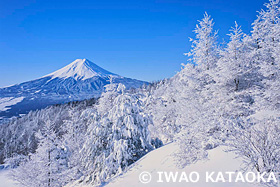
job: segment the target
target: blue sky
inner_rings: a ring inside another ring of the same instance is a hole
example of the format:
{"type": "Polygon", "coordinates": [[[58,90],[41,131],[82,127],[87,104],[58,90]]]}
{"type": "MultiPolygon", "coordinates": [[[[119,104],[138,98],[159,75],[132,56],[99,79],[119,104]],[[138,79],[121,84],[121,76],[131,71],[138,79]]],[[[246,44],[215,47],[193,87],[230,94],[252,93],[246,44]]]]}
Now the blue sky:
{"type": "Polygon", "coordinates": [[[197,21],[202,18],[205,10],[214,18],[215,29],[219,30],[219,41],[228,40],[227,34],[230,27],[234,25],[234,21],[238,22],[246,33],[250,32],[251,24],[256,17],[256,11],[260,10],[268,0],[162,0],[78,0],[74,1],[68,0],[0,0],[0,87],[35,79],[52,72],[68,64],[77,58],[86,58],[94,62],[98,65],[114,73],[129,77],[148,81],[152,81],[173,76],[181,67],[180,63],[187,63],[187,58],[182,54],[189,51],[190,47],[189,37],[194,37],[193,30],[197,21]]]}

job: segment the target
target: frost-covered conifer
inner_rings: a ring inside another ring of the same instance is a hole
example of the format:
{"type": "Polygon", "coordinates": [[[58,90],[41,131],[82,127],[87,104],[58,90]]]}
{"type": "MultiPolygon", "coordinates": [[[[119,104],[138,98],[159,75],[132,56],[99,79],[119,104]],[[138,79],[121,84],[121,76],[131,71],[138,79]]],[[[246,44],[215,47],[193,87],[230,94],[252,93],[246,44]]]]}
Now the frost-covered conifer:
{"type": "Polygon", "coordinates": [[[222,84],[224,84],[220,86],[223,86],[230,91],[237,91],[240,89],[240,85],[242,85],[242,80],[243,82],[244,75],[248,69],[249,65],[248,64],[249,62],[247,61],[244,49],[244,44],[242,41],[244,35],[240,27],[235,22],[235,26],[231,28],[231,33],[229,34],[230,38],[230,40],[225,49],[220,52],[221,56],[221,57],[218,62],[218,66],[219,70],[217,73],[216,79],[218,83],[222,84]]]}
{"type": "Polygon", "coordinates": [[[192,48],[190,53],[187,53],[188,56],[193,57],[189,60],[194,63],[201,67],[202,71],[211,69],[215,67],[216,61],[218,57],[216,44],[217,32],[213,30],[214,23],[212,18],[206,13],[205,14],[203,19],[199,21],[199,25],[198,23],[194,31],[196,35],[195,39],[189,39],[192,43],[192,48]]]}
{"type": "Polygon", "coordinates": [[[263,74],[266,76],[269,76],[273,74],[275,69],[274,65],[276,64],[275,60],[279,55],[276,51],[278,50],[280,38],[279,33],[279,19],[280,13],[279,0],[269,0],[269,3],[265,4],[266,8],[265,10],[261,10],[257,18],[253,23],[252,38],[256,45],[255,51],[256,60],[260,66],[263,74]]]}
{"type": "Polygon", "coordinates": [[[42,131],[43,132],[39,131],[37,135],[39,140],[38,148],[34,154],[30,154],[29,159],[21,164],[15,169],[10,172],[14,180],[20,183],[21,185],[29,187],[29,186],[48,187],[60,187],[68,183],[68,177],[66,173],[68,164],[67,155],[67,151],[61,144],[60,140],[55,133],[53,124],[48,120],[45,126],[42,131]]]}
{"type": "Polygon", "coordinates": [[[100,183],[121,172],[138,159],[152,149],[150,141],[149,125],[151,124],[149,116],[144,113],[142,107],[142,103],[137,96],[126,93],[124,85],[119,84],[116,90],[110,90],[113,92],[118,94],[113,101],[112,105],[113,107],[100,117],[96,116],[92,124],[89,124],[87,138],[82,152],[86,155],[83,161],[84,166],[88,169],[88,176],[84,181],[91,183],[100,183]]]}

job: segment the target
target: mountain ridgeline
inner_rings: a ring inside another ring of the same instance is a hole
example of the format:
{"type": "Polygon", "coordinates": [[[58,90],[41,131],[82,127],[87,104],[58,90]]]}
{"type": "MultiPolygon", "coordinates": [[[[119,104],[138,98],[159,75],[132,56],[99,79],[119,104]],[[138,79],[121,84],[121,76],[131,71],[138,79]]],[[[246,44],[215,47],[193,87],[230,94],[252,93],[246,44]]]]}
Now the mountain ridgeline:
{"type": "Polygon", "coordinates": [[[86,59],[77,59],[68,65],[52,73],[37,79],[3,88],[0,88],[0,120],[4,118],[9,118],[13,116],[17,116],[21,114],[25,114],[32,110],[40,109],[53,104],[67,103],[67,102],[87,99],[95,97],[97,99],[104,90],[104,86],[110,83],[123,83],[128,89],[133,88],[137,88],[148,82],[146,82],[124,77],[110,72],[98,66],[92,62],[86,59]]]}

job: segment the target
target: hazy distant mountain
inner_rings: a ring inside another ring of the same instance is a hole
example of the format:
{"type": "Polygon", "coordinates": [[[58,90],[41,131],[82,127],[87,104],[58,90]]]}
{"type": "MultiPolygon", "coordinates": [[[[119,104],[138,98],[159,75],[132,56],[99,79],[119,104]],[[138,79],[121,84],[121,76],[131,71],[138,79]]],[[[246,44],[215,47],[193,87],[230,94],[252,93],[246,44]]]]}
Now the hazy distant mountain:
{"type": "Polygon", "coordinates": [[[38,79],[14,85],[8,87],[0,88],[0,119],[3,118],[15,116],[26,113],[31,110],[39,109],[47,106],[53,104],[63,103],[76,100],[81,100],[99,96],[104,89],[105,85],[110,83],[110,77],[114,83],[123,83],[128,88],[136,88],[142,86],[145,82],[120,76],[110,72],[98,66],[92,62],[86,59],[78,59],[68,65],[52,73],[38,79]]]}

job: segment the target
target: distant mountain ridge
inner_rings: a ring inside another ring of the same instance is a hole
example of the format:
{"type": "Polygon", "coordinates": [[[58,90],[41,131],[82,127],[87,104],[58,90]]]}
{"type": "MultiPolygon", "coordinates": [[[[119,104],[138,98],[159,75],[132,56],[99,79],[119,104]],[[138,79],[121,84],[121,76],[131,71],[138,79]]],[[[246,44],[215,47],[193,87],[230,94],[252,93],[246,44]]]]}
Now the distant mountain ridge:
{"type": "Polygon", "coordinates": [[[128,88],[137,88],[148,82],[146,82],[121,76],[110,72],[100,67],[94,63],[86,59],[77,59],[65,67],[64,67],[54,72],[37,79],[6,87],[0,88],[0,118],[7,118],[24,114],[32,110],[40,109],[52,104],[58,104],[78,100],[88,99],[94,97],[99,97],[104,90],[104,86],[110,83],[110,78],[113,83],[123,83],[128,88]]]}
{"type": "Polygon", "coordinates": [[[97,77],[119,76],[104,69],[98,66],[92,62],[86,59],[77,59],[68,65],[52,73],[45,76],[43,77],[47,77],[51,76],[53,78],[51,79],[58,78],[64,78],[64,79],[72,77],[73,78],[76,80],[81,80],[79,79],[85,80],[94,77],[99,76],[97,77]]]}

